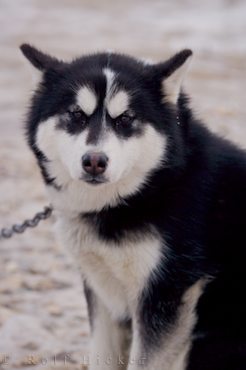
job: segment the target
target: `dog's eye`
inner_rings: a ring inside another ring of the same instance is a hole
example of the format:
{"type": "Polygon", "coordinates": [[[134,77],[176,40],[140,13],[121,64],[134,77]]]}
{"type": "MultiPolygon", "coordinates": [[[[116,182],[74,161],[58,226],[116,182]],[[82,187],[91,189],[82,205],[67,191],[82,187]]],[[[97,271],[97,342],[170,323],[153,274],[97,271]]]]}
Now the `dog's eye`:
{"type": "Polygon", "coordinates": [[[87,122],[87,117],[86,115],[82,110],[78,109],[79,110],[69,111],[69,114],[73,120],[83,125],[85,125],[87,122]]]}
{"type": "Polygon", "coordinates": [[[117,127],[121,127],[125,128],[129,127],[132,123],[135,117],[132,115],[128,113],[123,113],[123,114],[116,118],[115,122],[117,127]]]}
{"type": "Polygon", "coordinates": [[[82,116],[82,111],[75,111],[73,112],[72,113],[73,117],[77,119],[81,118],[82,116]]]}

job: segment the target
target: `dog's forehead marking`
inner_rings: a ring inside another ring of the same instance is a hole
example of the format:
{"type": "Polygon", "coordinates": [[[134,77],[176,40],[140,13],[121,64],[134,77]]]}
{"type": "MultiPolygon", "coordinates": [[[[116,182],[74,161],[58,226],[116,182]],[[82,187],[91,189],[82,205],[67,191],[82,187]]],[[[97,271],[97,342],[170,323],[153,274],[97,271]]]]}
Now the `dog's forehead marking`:
{"type": "Polygon", "coordinates": [[[109,101],[108,100],[113,93],[113,88],[115,80],[115,72],[109,68],[105,68],[103,71],[104,74],[106,78],[106,94],[105,101],[109,101]]]}
{"type": "Polygon", "coordinates": [[[84,86],[80,88],[77,94],[77,102],[78,104],[81,108],[87,115],[91,115],[95,110],[97,106],[97,97],[95,93],[91,88],[87,86],[84,86]]]}
{"type": "Polygon", "coordinates": [[[113,118],[117,118],[115,117],[119,116],[127,110],[129,106],[129,97],[126,91],[121,90],[111,97],[107,103],[107,108],[109,115],[113,118]]]}
{"type": "Polygon", "coordinates": [[[129,102],[129,97],[126,91],[122,90],[116,91],[115,93],[115,85],[116,79],[115,81],[116,74],[114,71],[109,68],[105,68],[103,71],[106,77],[107,84],[105,102],[105,107],[112,118],[114,118],[120,115],[125,112],[128,108],[129,102]]]}

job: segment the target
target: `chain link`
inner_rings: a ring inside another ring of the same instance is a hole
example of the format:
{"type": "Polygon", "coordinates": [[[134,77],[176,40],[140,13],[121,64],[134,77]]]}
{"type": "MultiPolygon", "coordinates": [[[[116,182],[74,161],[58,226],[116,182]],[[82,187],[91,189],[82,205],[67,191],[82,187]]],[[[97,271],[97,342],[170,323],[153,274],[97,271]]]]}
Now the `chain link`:
{"type": "Polygon", "coordinates": [[[20,234],[24,232],[27,228],[33,228],[37,226],[41,220],[45,220],[51,216],[53,210],[52,206],[46,206],[43,211],[36,213],[34,217],[32,219],[28,219],[23,222],[24,223],[18,224],[14,224],[12,227],[8,228],[4,228],[0,230],[0,240],[3,239],[7,239],[11,238],[14,234],[20,234]]]}

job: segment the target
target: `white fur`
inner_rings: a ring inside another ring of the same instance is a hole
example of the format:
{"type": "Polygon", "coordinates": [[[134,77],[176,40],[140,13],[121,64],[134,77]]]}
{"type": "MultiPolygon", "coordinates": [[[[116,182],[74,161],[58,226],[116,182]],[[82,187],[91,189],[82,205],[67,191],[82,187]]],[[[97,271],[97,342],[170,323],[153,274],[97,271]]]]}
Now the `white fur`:
{"type": "Polygon", "coordinates": [[[113,71],[109,68],[105,68],[103,71],[104,74],[106,78],[106,95],[105,102],[107,102],[110,97],[111,96],[113,92],[113,88],[115,79],[115,72],[113,71]]]}
{"type": "Polygon", "coordinates": [[[151,234],[141,236],[137,242],[136,237],[131,241],[131,234],[123,239],[120,246],[112,242],[105,242],[99,239],[97,235],[85,221],[81,220],[81,217],[70,217],[59,216],[57,224],[57,234],[61,241],[66,247],[71,249],[76,261],[80,268],[83,276],[106,307],[114,319],[123,319],[130,316],[134,308],[136,308],[138,298],[143,289],[150,274],[156,267],[161,257],[161,239],[155,231],[151,234]]]}
{"type": "Polygon", "coordinates": [[[80,88],[77,94],[77,102],[83,111],[85,113],[89,116],[93,113],[96,108],[97,104],[97,98],[94,92],[87,86],[82,86],[84,87],[80,88]]]}
{"type": "Polygon", "coordinates": [[[126,91],[120,90],[114,95],[110,98],[107,104],[107,108],[109,115],[113,118],[115,118],[119,116],[127,110],[129,106],[129,97],[126,91]]]}
{"type": "Polygon", "coordinates": [[[165,92],[165,100],[166,100],[174,104],[176,104],[178,99],[182,83],[185,76],[190,65],[191,59],[192,61],[192,56],[191,56],[189,57],[188,57],[184,64],[173,73],[167,78],[163,80],[162,84],[165,92]]]}
{"type": "Polygon", "coordinates": [[[147,181],[149,175],[153,169],[161,165],[161,159],[165,151],[167,143],[165,137],[159,135],[152,126],[147,125],[143,134],[141,137],[134,137],[122,141],[112,132],[108,132],[103,139],[95,146],[86,144],[87,131],[86,130],[79,135],[73,136],[68,134],[62,130],[56,129],[56,118],[52,118],[39,125],[36,142],[39,148],[49,160],[46,167],[51,177],[56,177],[56,183],[62,187],[62,191],[58,191],[52,187],[48,188],[50,194],[51,200],[55,208],[65,210],[72,213],[94,210],[100,210],[107,204],[116,205],[120,198],[134,193],[140,189],[143,184],[147,181]],[[108,167],[105,173],[108,182],[97,186],[93,186],[80,180],[82,174],[81,159],[84,154],[89,150],[102,151],[109,157],[108,167]]]}
{"type": "Polygon", "coordinates": [[[90,367],[89,365],[90,370],[114,370],[118,369],[125,370],[128,362],[128,349],[130,340],[128,331],[112,319],[109,312],[102,302],[98,300],[95,303],[96,314],[94,318],[93,329],[91,335],[90,356],[89,361],[90,367]]]}
{"type": "Polygon", "coordinates": [[[123,113],[128,109],[129,103],[129,97],[126,91],[120,90],[115,93],[114,90],[115,72],[108,68],[105,68],[104,71],[103,71],[106,77],[107,83],[106,94],[105,103],[105,107],[112,118],[115,118],[123,113]]]}

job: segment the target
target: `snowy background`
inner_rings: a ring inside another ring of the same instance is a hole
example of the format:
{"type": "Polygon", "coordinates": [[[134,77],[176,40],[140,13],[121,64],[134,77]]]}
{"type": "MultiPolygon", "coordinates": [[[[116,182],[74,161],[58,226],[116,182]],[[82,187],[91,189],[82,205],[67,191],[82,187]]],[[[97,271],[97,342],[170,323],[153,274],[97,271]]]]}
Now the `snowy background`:
{"type": "MultiPolygon", "coordinates": [[[[0,0],[0,216],[0,227],[30,217],[47,203],[44,188],[34,160],[25,142],[23,131],[25,113],[32,86],[30,69],[17,48],[23,42],[30,42],[41,49],[66,60],[90,51],[115,50],[160,61],[183,48],[190,47],[194,52],[193,62],[185,83],[185,88],[192,97],[192,103],[198,116],[203,119],[212,130],[246,147],[246,105],[244,92],[246,79],[246,2],[242,0],[169,0],[127,0],[121,1],[103,0],[0,0]]],[[[0,369],[23,369],[72,370],[85,369],[89,329],[85,304],[79,274],[74,270],[70,259],[55,241],[52,232],[52,220],[44,222],[36,229],[8,241],[0,241],[0,369]]]]}

